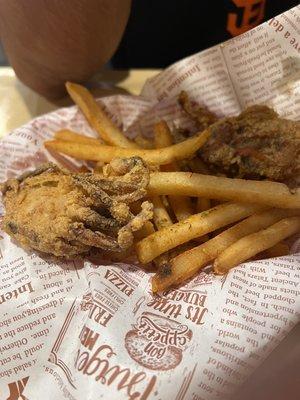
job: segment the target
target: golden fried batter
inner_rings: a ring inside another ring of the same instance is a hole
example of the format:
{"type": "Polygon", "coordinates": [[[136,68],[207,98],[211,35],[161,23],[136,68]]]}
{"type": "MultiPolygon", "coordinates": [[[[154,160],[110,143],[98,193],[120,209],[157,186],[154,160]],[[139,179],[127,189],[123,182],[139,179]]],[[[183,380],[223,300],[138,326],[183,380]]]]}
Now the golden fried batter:
{"type": "MultiPolygon", "coordinates": [[[[205,107],[198,104],[190,100],[187,93],[185,91],[181,91],[178,97],[178,103],[182,109],[187,115],[194,123],[197,131],[202,131],[209,127],[212,124],[217,121],[217,116],[205,107]]],[[[174,143],[178,143],[183,141],[194,134],[192,131],[179,127],[174,127],[171,132],[174,143]]]]}
{"type": "MultiPolygon", "coordinates": [[[[300,165],[300,123],[280,118],[276,112],[266,106],[258,105],[249,107],[236,117],[224,118],[218,121],[216,116],[208,110],[190,101],[186,92],[181,92],[179,96],[178,101],[188,116],[196,123],[197,129],[205,129],[210,127],[212,133],[210,138],[199,152],[200,157],[217,173],[224,173],[228,176],[255,179],[267,179],[290,183],[292,185],[299,179],[300,165]]],[[[185,131],[183,136],[188,136],[185,131]]]]}
{"type": "Polygon", "coordinates": [[[10,179],[1,186],[6,211],[3,222],[3,229],[25,248],[30,248],[65,258],[70,258],[89,251],[93,247],[111,251],[123,251],[130,247],[133,241],[133,232],[141,228],[146,221],[152,218],[152,204],[147,201],[143,203],[141,212],[134,216],[127,205],[144,197],[149,180],[149,170],[141,159],[135,156],[129,159],[112,161],[115,176],[104,176],[88,173],[73,174],[53,164],[43,165],[33,172],[29,172],[16,179],[10,179]]]}
{"type": "Polygon", "coordinates": [[[266,106],[256,105],[246,109],[238,117],[225,118],[210,126],[211,136],[200,152],[202,158],[210,165],[214,166],[218,171],[225,172],[227,175],[235,177],[243,177],[253,179],[261,179],[265,178],[277,181],[285,181],[290,180],[298,176],[300,171],[300,122],[287,120],[279,117],[277,113],[266,106]]]}
{"type": "Polygon", "coordinates": [[[217,116],[206,108],[195,103],[193,104],[190,100],[187,93],[183,90],[179,95],[178,102],[187,115],[189,115],[195,122],[198,130],[204,130],[217,121],[217,116]]]}

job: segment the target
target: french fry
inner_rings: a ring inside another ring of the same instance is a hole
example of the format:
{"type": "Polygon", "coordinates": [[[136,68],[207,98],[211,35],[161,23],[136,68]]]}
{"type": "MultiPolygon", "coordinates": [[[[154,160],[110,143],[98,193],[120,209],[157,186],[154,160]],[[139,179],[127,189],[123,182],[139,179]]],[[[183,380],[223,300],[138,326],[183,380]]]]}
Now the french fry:
{"type": "Polygon", "coordinates": [[[193,215],[188,218],[173,225],[156,232],[145,238],[136,244],[136,250],[138,258],[141,263],[148,263],[161,254],[178,246],[193,239],[201,236],[246,217],[262,209],[262,207],[258,205],[237,203],[226,203],[218,206],[202,213],[193,215]]]}
{"type": "Polygon", "coordinates": [[[158,148],[162,148],[167,147],[173,144],[172,135],[171,137],[171,132],[167,123],[163,120],[160,121],[154,125],[154,139],[155,147],[158,148]]]}
{"type": "Polygon", "coordinates": [[[109,162],[113,159],[118,157],[123,158],[135,156],[139,156],[147,163],[151,165],[158,165],[167,164],[175,160],[183,159],[188,157],[200,148],[206,141],[209,135],[209,131],[205,131],[199,135],[180,143],[161,149],[145,150],[141,149],[125,148],[103,145],[92,145],[90,144],[69,142],[58,140],[47,141],[44,143],[46,148],[51,149],[78,159],[84,160],[109,162]]]}
{"type": "Polygon", "coordinates": [[[236,179],[197,174],[185,172],[156,172],[151,174],[148,190],[149,195],[179,195],[214,199],[241,202],[253,202],[266,205],[270,207],[287,208],[300,208],[300,188],[291,191],[285,184],[268,181],[260,181],[236,179]]]}
{"type": "MultiPolygon", "coordinates": [[[[199,157],[195,157],[191,160],[189,160],[188,164],[192,172],[197,173],[208,175],[210,174],[208,169],[207,167],[199,157]]],[[[210,199],[198,197],[197,200],[196,207],[196,211],[198,212],[202,212],[214,206],[211,203],[210,199]]]]}
{"type": "Polygon", "coordinates": [[[62,129],[64,130],[57,131],[54,136],[56,140],[60,140],[73,142],[78,143],[83,143],[87,144],[96,145],[103,143],[100,139],[97,139],[86,136],[72,131],[67,129],[62,129]]]}
{"type": "Polygon", "coordinates": [[[180,284],[193,276],[210,262],[214,259],[231,245],[243,237],[266,228],[284,218],[288,216],[295,215],[297,212],[293,210],[275,209],[271,209],[253,215],[229,228],[203,244],[185,252],[180,254],[172,259],[170,263],[153,277],[152,282],[152,286],[153,292],[158,292],[163,291],[172,286],[180,284]]]}
{"type": "Polygon", "coordinates": [[[246,261],[257,254],[273,246],[277,243],[300,231],[300,217],[290,217],[281,220],[278,222],[265,229],[242,238],[230,246],[219,255],[214,262],[214,272],[217,274],[224,274],[234,267],[246,261]]]}
{"type": "Polygon", "coordinates": [[[134,148],[138,146],[135,143],[125,137],[122,132],[110,119],[101,108],[92,95],[86,88],[78,84],[67,82],[66,84],[66,88],[70,96],[80,109],[83,113],[91,127],[96,130],[99,135],[105,142],[115,146],[119,146],[125,148],[134,148]]]}
{"type": "MultiPolygon", "coordinates": [[[[192,205],[191,201],[188,197],[180,196],[169,196],[169,202],[172,209],[178,221],[184,220],[193,214],[192,205]]],[[[163,120],[155,124],[154,129],[154,139],[156,148],[164,148],[173,145],[172,136],[170,130],[166,122],[163,120]]],[[[166,165],[162,166],[160,170],[167,171],[176,171],[180,170],[178,164],[174,161],[173,163],[166,165]]]]}
{"type": "Polygon", "coordinates": [[[153,220],[156,227],[159,230],[169,226],[173,225],[173,223],[160,198],[160,197],[156,196],[151,198],[151,202],[152,202],[154,207],[153,212],[153,220]]]}
{"type": "MultiPolygon", "coordinates": [[[[160,121],[154,125],[154,141],[156,149],[164,148],[172,145],[173,143],[171,133],[167,123],[164,121],[160,121]]],[[[184,198],[180,199],[175,196],[170,196],[168,200],[169,205],[173,211],[177,219],[181,217],[182,219],[191,215],[186,207],[188,199],[184,198]]],[[[160,269],[164,268],[169,262],[170,256],[169,252],[167,252],[162,254],[155,259],[156,266],[160,269]]],[[[175,171],[179,169],[177,164],[175,161],[172,163],[161,167],[162,170],[168,170],[175,171]]],[[[169,216],[169,220],[166,225],[161,224],[160,227],[154,222],[158,230],[159,230],[172,225],[173,223],[169,216]]]]}
{"type": "Polygon", "coordinates": [[[177,221],[181,221],[187,218],[193,214],[193,209],[192,204],[189,198],[185,196],[169,196],[169,202],[172,209],[176,217],[177,221]]]}
{"type": "Polygon", "coordinates": [[[152,222],[148,221],[147,221],[140,230],[134,232],[134,236],[135,240],[141,240],[149,236],[155,232],[154,226],[153,226],[152,222]]]}

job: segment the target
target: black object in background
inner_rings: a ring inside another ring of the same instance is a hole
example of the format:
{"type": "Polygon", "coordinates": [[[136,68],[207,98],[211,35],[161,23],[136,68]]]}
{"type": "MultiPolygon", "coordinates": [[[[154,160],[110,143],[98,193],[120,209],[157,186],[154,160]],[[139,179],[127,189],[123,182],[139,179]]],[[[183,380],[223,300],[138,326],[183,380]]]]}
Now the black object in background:
{"type": "Polygon", "coordinates": [[[233,37],[229,30],[228,16],[231,12],[236,15],[236,25],[235,34],[241,33],[239,27],[246,28],[255,22],[255,16],[246,21],[242,19],[246,8],[254,15],[256,10],[263,9],[263,19],[260,23],[273,17],[299,4],[299,0],[133,0],[131,13],[126,30],[118,50],[110,63],[115,69],[127,68],[163,68],[180,59],[222,42],[233,37]],[[245,5],[240,8],[236,5],[245,5]]]}

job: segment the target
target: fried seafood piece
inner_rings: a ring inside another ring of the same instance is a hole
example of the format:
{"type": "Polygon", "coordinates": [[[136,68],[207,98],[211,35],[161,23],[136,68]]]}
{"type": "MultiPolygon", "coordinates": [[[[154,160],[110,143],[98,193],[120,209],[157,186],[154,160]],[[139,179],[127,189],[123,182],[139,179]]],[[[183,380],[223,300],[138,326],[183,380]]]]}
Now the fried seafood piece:
{"type": "Polygon", "coordinates": [[[191,117],[195,122],[198,130],[204,130],[217,121],[217,116],[207,108],[199,105],[190,101],[188,95],[184,90],[179,94],[178,101],[179,105],[180,105],[187,115],[191,117]]]}
{"type": "Polygon", "coordinates": [[[18,178],[6,181],[1,187],[6,212],[3,221],[3,229],[23,247],[29,249],[34,249],[60,257],[71,258],[87,252],[93,247],[99,248],[110,251],[123,251],[129,248],[133,241],[133,232],[141,228],[145,222],[152,218],[152,204],[147,201],[143,202],[139,213],[135,215],[129,210],[129,204],[144,197],[149,181],[149,170],[142,160],[136,156],[129,159],[112,161],[111,168],[114,174],[106,172],[106,176],[89,173],[72,173],[53,164],[46,164],[42,165],[34,171],[27,172],[18,178]]]}
{"type": "MultiPolygon", "coordinates": [[[[197,131],[202,131],[209,127],[212,124],[218,120],[217,116],[204,106],[201,106],[195,102],[190,100],[187,93],[185,91],[181,91],[178,97],[178,103],[182,109],[187,115],[195,124],[197,131]]],[[[192,136],[193,136],[193,132],[188,129],[176,126],[171,130],[171,133],[174,143],[178,143],[183,141],[192,136]]]]}
{"type": "Polygon", "coordinates": [[[260,105],[255,105],[246,109],[237,117],[224,118],[211,126],[211,136],[202,149],[200,153],[205,162],[215,167],[217,171],[225,173],[230,176],[254,179],[261,179],[265,178],[277,181],[286,181],[299,175],[300,169],[300,122],[288,120],[279,117],[277,113],[266,106],[260,105]]]}

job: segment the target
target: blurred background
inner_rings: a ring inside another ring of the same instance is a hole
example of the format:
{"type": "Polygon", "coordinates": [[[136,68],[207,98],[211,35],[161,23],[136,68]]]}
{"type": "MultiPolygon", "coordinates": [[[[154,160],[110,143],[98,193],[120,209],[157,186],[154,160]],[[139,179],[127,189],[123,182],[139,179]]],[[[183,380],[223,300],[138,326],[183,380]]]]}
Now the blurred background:
{"type": "Polygon", "coordinates": [[[4,53],[3,47],[2,46],[0,41],[0,66],[7,66],[8,64],[8,62],[4,53]]]}

